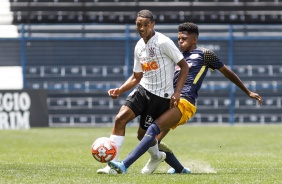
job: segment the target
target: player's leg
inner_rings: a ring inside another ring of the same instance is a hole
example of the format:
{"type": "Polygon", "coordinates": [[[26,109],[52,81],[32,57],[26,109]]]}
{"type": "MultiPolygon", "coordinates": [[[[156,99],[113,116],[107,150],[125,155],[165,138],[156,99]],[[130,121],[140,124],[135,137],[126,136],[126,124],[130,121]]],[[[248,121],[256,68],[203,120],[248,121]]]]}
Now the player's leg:
{"type": "MultiPolygon", "coordinates": [[[[160,162],[164,161],[165,157],[164,153],[161,152],[158,147],[158,145],[159,144],[155,144],[151,146],[148,150],[148,152],[153,160],[157,160],[155,161],[160,162]]],[[[137,137],[140,142],[144,136],[146,132],[146,130],[145,130],[139,126],[138,133],[138,137],[137,137]]],[[[143,169],[142,172],[143,174],[143,169]]],[[[155,142],[157,143],[157,141],[155,142]]]]}
{"type": "Polygon", "coordinates": [[[117,153],[115,158],[114,159],[115,161],[118,157],[119,152],[124,140],[125,132],[126,127],[127,123],[131,121],[136,117],[134,112],[127,106],[123,105],[118,113],[115,118],[115,121],[114,126],[112,130],[112,135],[111,133],[110,139],[114,141],[117,147],[117,153]]]}
{"type": "MultiPolygon", "coordinates": [[[[158,144],[154,144],[149,148],[147,152],[150,154],[150,158],[148,162],[147,162],[145,166],[141,171],[142,174],[150,174],[154,172],[160,163],[164,161],[166,157],[166,156],[165,152],[159,150],[158,144]]],[[[144,136],[145,132],[147,131],[143,130],[145,129],[139,128],[141,130],[137,132],[143,132],[138,135],[141,135],[137,138],[141,141],[144,136]],[[143,135],[141,138],[141,136],[143,133],[143,135]]]]}
{"type": "Polygon", "coordinates": [[[162,131],[157,137],[159,145],[159,150],[164,152],[166,153],[166,157],[165,162],[173,168],[175,173],[180,173],[185,169],[184,167],[179,161],[174,154],[172,150],[168,145],[161,141],[167,135],[170,130],[171,129],[164,131],[162,131]]]}
{"type": "MultiPolygon", "coordinates": [[[[188,168],[184,168],[183,166],[178,160],[175,156],[171,149],[167,145],[160,141],[167,135],[170,130],[169,128],[168,130],[162,131],[157,137],[159,143],[159,147],[160,151],[162,151],[166,153],[166,160],[165,158],[166,163],[170,165],[172,167],[169,171],[169,173],[190,173],[190,169],[188,168]]],[[[183,124],[184,124],[192,117],[196,110],[193,104],[190,104],[187,100],[183,99],[181,99],[179,103],[178,107],[182,115],[180,120],[177,125],[177,126],[183,124]]],[[[142,171],[148,171],[147,164],[146,164],[142,171]]],[[[152,156],[149,161],[153,162],[153,160],[152,156]]],[[[176,126],[172,127],[175,128],[176,128],[176,126]]],[[[148,174],[150,174],[149,171],[148,174]]],[[[150,148],[148,151],[149,152],[150,148]]]]}
{"type": "Polygon", "coordinates": [[[125,173],[127,168],[131,165],[142,155],[152,146],[150,145],[155,145],[154,142],[156,142],[156,136],[162,131],[174,126],[178,123],[181,116],[181,114],[178,108],[173,108],[168,110],[162,115],[159,118],[155,120],[155,123],[151,124],[146,132],[145,136],[142,139],[135,149],[126,157],[122,163],[119,163],[112,161],[108,163],[109,166],[114,169],[118,172],[121,170],[124,171],[121,173],[125,173]],[[162,120],[162,122],[159,121],[162,120]],[[167,126],[169,125],[170,127],[167,126]]]}
{"type": "MultiPolygon", "coordinates": [[[[151,125],[155,119],[156,119],[164,113],[169,109],[170,100],[168,99],[164,99],[160,97],[154,95],[150,95],[151,103],[147,106],[149,106],[147,110],[141,115],[140,123],[140,127],[139,130],[143,132],[143,136],[144,135],[149,125],[151,125]]],[[[146,174],[150,174],[155,171],[159,164],[164,161],[166,157],[165,153],[159,150],[158,145],[159,144],[153,144],[148,150],[149,155],[150,153],[150,158],[146,165],[141,171],[141,173],[146,174]]],[[[144,137],[142,136],[143,137],[139,137],[139,141],[140,140],[144,137]]]]}
{"type": "MultiPolygon", "coordinates": [[[[125,134],[125,130],[127,123],[135,118],[135,113],[127,106],[123,105],[120,110],[116,116],[114,126],[112,130],[112,134],[110,135],[110,139],[115,142],[115,143],[117,147],[117,153],[113,161],[116,161],[118,157],[120,150],[121,147],[123,143],[125,134]]],[[[111,167],[107,166],[104,168],[98,169],[97,172],[99,174],[108,174],[110,170],[110,168],[111,167]]]]}
{"type": "MultiPolygon", "coordinates": [[[[153,159],[158,160],[162,158],[160,157],[164,157],[163,156],[160,152],[158,146],[158,144],[155,144],[151,146],[148,150],[148,152],[153,159]]],[[[144,123],[140,122],[140,125],[138,129],[138,137],[137,137],[139,141],[141,141],[145,134],[147,130],[147,127],[145,130],[144,123]]]]}
{"type": "MultiPolygon", "coordinates": [[[[180,173],[185,169],[184,167],[179,161],[174,154],[170,147],[161,140],[167,135],[170,130],[165,130],[167,131],[163,131],[157,136],[158,144],[158,148],[159,150],[158,152],[151,148],[153,148],[154,147],[150,147],[148,150],[148,152],[150,155],[151,156],[149,160],[143,168],[142,171],[143,174],[149,174],[153,173],[151,169],[150,168],[151,163],[149,162],[157,162],[158,159],[155,157],[153,156],[157,153],[159,153],[159,151],[163,152],[166,154],[165,162],[172,167],[169,172],[180,173]]],[[[186,168],[187,170],[189,169],[187,168],[186,168]]]]}
{"type": "Polygon", "coordinates": [[[142,128],[141,128],[140,124],[137,132],[137,138],[140,142],[144,136],[146,132],[146,130],[142,128]]]}
{"type": "MultiPolygon", "coordinates": [[[[148,153],[152,156],[150,158],[146,164],[143,168],[141,172],[141,173],[146,174],[150,174],[154,172],[162,160],[159,159],[164,159],[169,165],[174,166],[181,167],[182,165],[178,162],[180,165],[175,164],[175,161],[179,161],[169,152],[166,152],[162,150],[159,149],[159,145],[157,144],[148,149],[148,153]],[[153,156],[158,153],[160,156],[158,157],[153,156]],[[165,154],[165,158],[164,156],[165,154]]],[[[156,136],[157,140],[160,141],[164,138],[169,131],[171,129],[168,129],[161,132],[161,133],[156,136]]],[[[168,112],[166,112],[160,117],[155,121],[157,121],[168,112]]],[[[176,113],[175,115],[175,117],[182,115],[176,113]]],[[[173,117],[174,116],[169,116],[173,113],[175,113],[175,112],[172,112],[171,114],[167,116],[173,117]]],[[[177,121],[178,123],[178,118],[176,118],[175,122],[177,121]]],[[[175,110],[177,112],[178,111],[176,107],[175,110]]]]}
{"type": "MultiPolygon", "coordinates": [[[[112,130],[112,135],[111,133],[110,139],[114,141],[117,146],[117,153],[114,159],[112,160],[116,161],[118,157],[120,150],[121,147],[123,143],[125,134],[125,130],[127,123],[134,119],[136,117],[141,114],[141,113],[145,107],[146,102],[148,98],[145,95],[143,87],[139,86],[137,86],[128,96],[124,104],[116,116],[114,126],[112,130]]],[[[110,170],[110,167],[106,166],[105,168],[101,169],[98,170],[97,173],[103,173],[108,174],[110,170]]]]}
{"type": "MultiPolygon", "coordinates": [[[[174,154],[168,146],[163,143],[160,143],[160,146],[161,150],[166,150],[169,152],[166,152],[167,156],[166,161],[172,168],[169,169],[167,173],[171,174],[180,173],[186,174],[191,173],[190,169],[186,167],[186,168],[182,166],[175,156],[174,154]]],[[[193,104],[186,100],[182,98],[181,99],[178,106],[178,107],[181,112],[182,116],[180,120],[177,125],[171,128],[174,129],[178,126],[186,123],[187,122],[192,118],[196,111],[196,107],[193,104]]],[[[161,140],[163,137],[158,138],[161,140]]],[[[161,134],[158,136],[162,136],[161,134]]]]}
{"type": "Polygon", "coordinates": [[[190,169],[186,167],[183,166],[176,157],[171,149],[168,145],[163,142],[161,142],[160,141],[159,146],[160,151],[162,151],[166,153],[166,157],[165,162],[171,166],[171,168],[166,172],[170,174],[180,173],[184,173],[186,174],[191,173],[190,169]]]}

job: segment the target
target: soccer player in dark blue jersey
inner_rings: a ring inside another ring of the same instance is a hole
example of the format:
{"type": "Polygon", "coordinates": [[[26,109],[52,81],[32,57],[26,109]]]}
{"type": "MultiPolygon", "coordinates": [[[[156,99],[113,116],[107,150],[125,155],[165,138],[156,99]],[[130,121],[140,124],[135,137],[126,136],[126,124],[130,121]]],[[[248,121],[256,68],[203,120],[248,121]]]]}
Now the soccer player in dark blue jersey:
{"type": "MultiPolygon", "coordinates": [[[[259,94],[251,91],[247,88],[236,74],[225,66],[219,59],[214,52],[204,48],[197,47],[199,32],[197,24],[187,22],[179,25],[178,30],[178,41],[179,47],[183,54],[190,68],[185,84],[181,92],[181,97],[177,104],[175,104],[175,108],[171,108],[154,121],[147,130],[145,135],[135,149],[121,162],[116,162],[112,161],[107,164],[119,173],[126,173],[127,168],[131,165],[153,145],[157,144],[156,137],[160,142],[170,129],[173,129],[180,125],[185,124],[196,112],[195,102],[198,97],[198,92],[206,75],[208,69],[217,69],[227,78],[241,89],[249,97],[257,100],[260,106],[262,103],[262,99],[259,94]]],[[[175,167],[169,170],[169,173],[182,173],[188,170],[189,174],[189,169],[182,166],[172,154],[170,161],[168,157],[166,161],[172,163],[169,165],[174,165],[175,167]]],[[[147,173],[151,173],[150,168],[150,160],[143,169],[147,173]]],[[[176,68],[174,81],[177,81],[179,70],[176,68]]],[[[156,166],[151,168],[156,168],[156,166]]]]}

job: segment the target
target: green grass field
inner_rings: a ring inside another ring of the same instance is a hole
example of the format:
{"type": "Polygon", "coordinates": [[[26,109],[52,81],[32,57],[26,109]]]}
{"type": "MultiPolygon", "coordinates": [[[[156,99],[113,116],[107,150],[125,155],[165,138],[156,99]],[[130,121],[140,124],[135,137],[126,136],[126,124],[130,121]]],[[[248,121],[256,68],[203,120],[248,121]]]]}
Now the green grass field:
{"type": "MultiPolygon", "coordinates": [[[[110,135],[111,128],[36,128],[29,130],[4,130],[0,131],[0,183],[5,184],[30,183],[34,184],[49,183],[60,184],[69,183],[82,184],[86,183],[105,184],[110,183],[129,184],[148,183],[152,184],[205,183],[209,184],[214,183],[238,184],[242,183],[257,184],[259,183],[268,184],[282,183],[282,125],[274,125],[264,126],[260,125],[240,126],[237,125],[233,126],[182,126],[171,132],[164,140],[174,151],[183,164],[191,169],[192,174],[186,175],[173,175],[165,174],[169,166],[165,163],[161,163],[159,167],[154,174],[148,175],[143,175],[139,173],[149,158],[149,154],[146,153],[128,169],[128,173],[124,175],[100,175],[96,174],[96,170],[106,165],[98,162],[92,157],[90,149],[92,142],[98,137],[110,135]]],[[[128,127],[124,144],[120,156],[121,160],[135,147],[138,142],[136,136],[137,127],[128,127]]]]}

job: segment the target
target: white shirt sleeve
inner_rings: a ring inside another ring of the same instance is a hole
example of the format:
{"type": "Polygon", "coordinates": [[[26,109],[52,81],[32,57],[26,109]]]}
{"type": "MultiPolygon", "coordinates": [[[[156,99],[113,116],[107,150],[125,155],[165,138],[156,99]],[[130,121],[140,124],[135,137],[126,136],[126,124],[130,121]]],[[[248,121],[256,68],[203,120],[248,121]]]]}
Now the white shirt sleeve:
{"type": "Polygon", "coordinates": [[[137,48],[136,46],[135,48],[134,57],[134,61],[133,72],[140,73],[138,72],[143,72],[141,63],[139,57],[137,55],[137,50],[136,52],[137,48]]]}
{"type": "Polygon", "coordinates": [[[168,56],[169,57],[173,60],[173,62],[177,63],[183,59],[184,58],[183,55],[176,46],[172,40],[168,39],[167,40],[167,41],[162,44],[161,45],[162,48],[164,53],[166,53],[168,56]]]}

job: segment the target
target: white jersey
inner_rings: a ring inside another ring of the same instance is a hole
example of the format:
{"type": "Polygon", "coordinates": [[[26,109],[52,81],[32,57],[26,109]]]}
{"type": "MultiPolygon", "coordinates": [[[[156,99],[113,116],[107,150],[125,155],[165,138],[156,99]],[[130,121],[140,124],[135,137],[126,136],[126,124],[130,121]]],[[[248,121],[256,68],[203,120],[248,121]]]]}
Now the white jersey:
{"type": "Polygon", "coordinates": [[[150,92],[158,96],[166,98],[170,98],[174,91],[173,86],[173,79],[175,67],[175,64],[182,60],[184,58],[182,54],[171,39],[164,35],[156,31],[155,34],[146,44],[142,38],[138,41],[135,47],[134,58],[134,63],[133,72],[143,72],[143,77],[140,82],[143,87],[150,92]]]}

